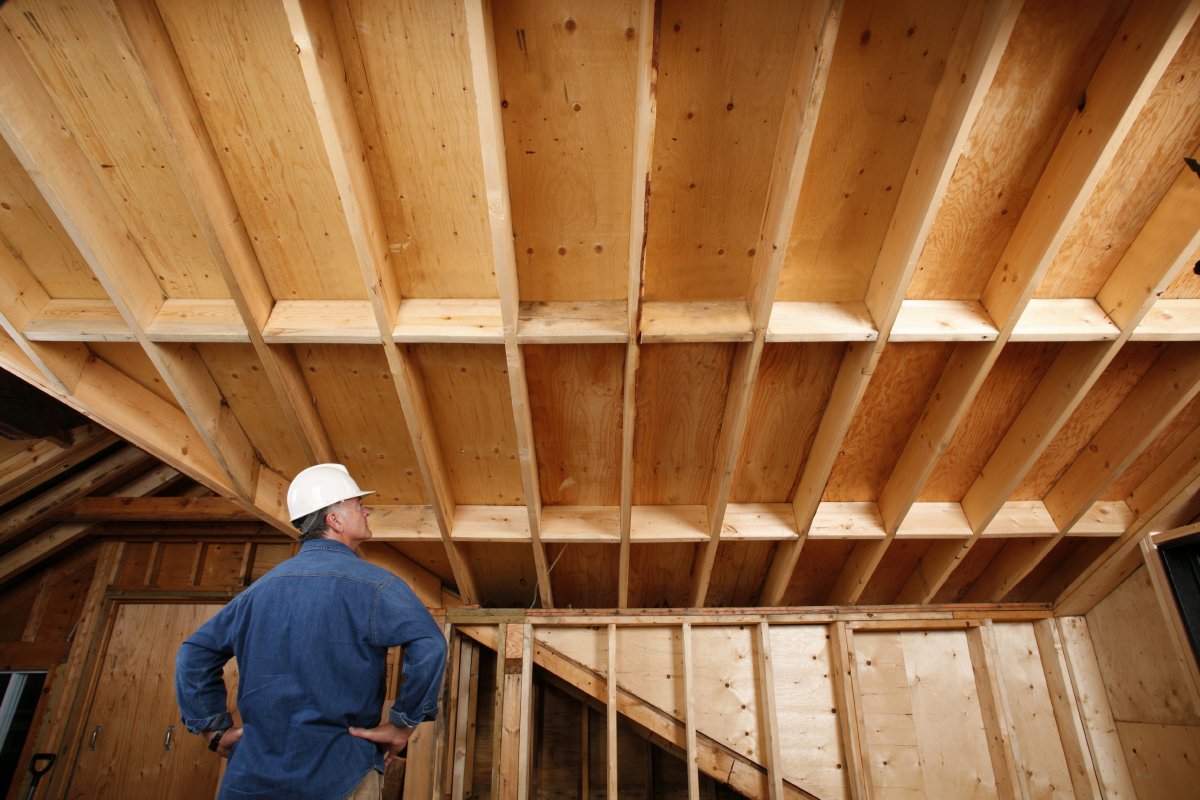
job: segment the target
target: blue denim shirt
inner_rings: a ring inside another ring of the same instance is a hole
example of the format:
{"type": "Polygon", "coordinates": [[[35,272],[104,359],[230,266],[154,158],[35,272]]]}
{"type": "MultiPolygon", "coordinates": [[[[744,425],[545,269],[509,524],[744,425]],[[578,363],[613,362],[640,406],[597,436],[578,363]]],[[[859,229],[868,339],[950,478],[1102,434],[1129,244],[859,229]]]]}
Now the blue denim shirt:
{"type": "Polygon", "coordinates": [[[443,634],[422,603],[401,579],[361,558],[340,542],[321,539],[304,543],[297,555],[268,572],[195,632],[179,649],[176,666],[176,692],[184,724],[193,733],[231,725],[221,668],[232,655],[238,659],[238,709],[243,722],[243,736],[233,749],[218,797],[229,800],[245,798],[343,798],[371,769],[383,771],[383,758],[374,743],[351,736],[347,728],[378,726],[383,700],[387,647],[403,647],[403,678],[389,721],[405,728],[435,717],[446,652],[443,634]]]}

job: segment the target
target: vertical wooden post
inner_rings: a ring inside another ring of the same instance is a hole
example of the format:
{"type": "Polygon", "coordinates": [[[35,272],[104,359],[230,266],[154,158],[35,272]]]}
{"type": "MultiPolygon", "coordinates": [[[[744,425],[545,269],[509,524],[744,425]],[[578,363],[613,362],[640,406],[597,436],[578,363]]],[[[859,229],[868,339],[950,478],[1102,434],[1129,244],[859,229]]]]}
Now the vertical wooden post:
{"type": "Polygon", "coordinates": [[[607,688],[607,784],[608,800],[616,800],[618,796],[618,779],[619,775],[617,754],[618,748],[617,725],[617,648],[616,625],[611,623],[607,626],[607,647],[608,665],[607,688]]]}
{"type": "Polygon", "coordinates": [[[967,629],[967,637],[978,697],[999,798],[1029,798],[1029,790],[1020,767],[1016,744],[1011,735],[1011,713],[1004,689],[999,677],[991,628],[990,623],[967,629]]]}
{"type": "Polygon", "coordinates": [[[533,736],[532,709],[533,705],[532,682],[532,660],[533,626],[528,622],[523,625],[523,642],[520,666],[520,707],[519,711],[520,723],[518,753],[518,800],[526,800],[530,797],[531,772],[532,768],[531,747],[533,736]]]}
{"type": "Polygon", "coordinates": [[[464,785],[469,762],[468,755],[471,749],[469,744],[473,739],[475,720],[475,703],[477,695],[477,679],[474,643],[462,636],[457,636],[459,651],[458,673],[451,673],[451,679],[457,683],[457,703],[454,710],[454,720],[452,729],[453,743],[449,756],[449,773],[450,777],[447,795],[452,800],[462,800],[465,789],[464,785]]]}
{"type": "Polygon", "coordinates": [[[768,793],[769,800],[783,800],[783,783],[782,762],[779,735],[769,629],[768,623],[764,621],[757,625],[758,651],[757,655],[759,688],[759,729],[766,742],[765,754],[767,759],[768,793]]]}
{"type": "Polygon", "coordinates": [[[1057,628],[1052,618],[1033,623],[1040,656],[1060,736],[1071,777],[1074,793],[1077,798],[1097,798],[1101,797],[1096,771],[1076,697],[1057,628]]]}
{"type": "Polygon", "coordinates": [[[682,628],[683,671],[684,684],[686,737],[686,759],[688,774],[688,800],[699,800],[699,782],[698,778],[694,691],[692,669],[692,643],[690,623],[684,622],[682,628]]]}
{"type": "Polygon", "coordinates": [[[834,678],[835,696],[839,702],[838,713],[845,754],[846,767],[850,785],[850,792],[852,800],[871,800],[873,793],[870,775],[865,758],[865,741],[856,660],[852,632],[842,620],[832,624],[830,628],[833,662],[831,674],[834,678]]]}

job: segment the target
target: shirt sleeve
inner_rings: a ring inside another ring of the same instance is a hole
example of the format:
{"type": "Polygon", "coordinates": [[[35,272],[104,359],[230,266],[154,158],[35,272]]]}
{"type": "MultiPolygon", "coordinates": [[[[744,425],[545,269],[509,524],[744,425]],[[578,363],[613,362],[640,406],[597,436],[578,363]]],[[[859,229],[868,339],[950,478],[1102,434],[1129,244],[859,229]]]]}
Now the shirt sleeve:
{"type": "Polygon", "coordinates": [[[401,727],[413,727],[423,721],[435,719],[438,713],[438,702],[446,659],[447,648],[442,631],[424,605],[401,579],[393,578],[385,583],[378,592],[372,627],[376,645],[382,647],[400,646],[402,650],[402,677],[396,700],[390,711],[390,722],[401,727]]]}
{"type": "Polygon", "coordinates": [[[223,666],[234,654],[227,620],[233,612],[232,603],[202,626],[180,646],[176,659],[175,684],[177,701],[181,711],[181,720],[190,732],[199,733],[205,730],[222,729],[232,726],[232,718],[227,709],[227,692],[223,677],[223,666]]]}

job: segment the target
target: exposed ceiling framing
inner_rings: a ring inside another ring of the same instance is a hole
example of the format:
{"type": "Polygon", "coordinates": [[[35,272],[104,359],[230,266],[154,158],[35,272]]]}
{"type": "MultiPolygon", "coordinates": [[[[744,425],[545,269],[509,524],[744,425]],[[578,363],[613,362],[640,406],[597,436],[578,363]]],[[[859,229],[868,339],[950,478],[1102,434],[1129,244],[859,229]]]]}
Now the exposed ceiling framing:
{"type": "Polygon", "coordinates": [[[1147,530],[1186,522],[1200,513],[1200,143],[1200,3],[1196,0],[683,2],[248,0],[9,1],[0,8],[0,363],[255,517],[288,531],[282,499],[289,476],[315,460],[339,460],[375,491],[375,536],[469,601],[498,606],[607,607],[1044,602],[1093,596],[1147,530]]]}

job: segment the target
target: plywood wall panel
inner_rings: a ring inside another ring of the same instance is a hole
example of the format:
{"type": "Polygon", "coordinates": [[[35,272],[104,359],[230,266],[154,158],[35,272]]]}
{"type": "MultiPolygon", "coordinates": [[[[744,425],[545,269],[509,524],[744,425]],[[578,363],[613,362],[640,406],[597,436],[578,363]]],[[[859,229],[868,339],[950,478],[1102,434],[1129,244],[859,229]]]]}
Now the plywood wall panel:
{"type": "Polygon", "coordinates": [[[0,138],[0,243],[24,263],[50,297],[57,299],[74,298],[103,299],[106,294],[54,214],[5,141],[0,138]]]}
{"type": "Polygon", "coordinates": [[[159,8],[239,208],[272,295],[278,300],[364,299],[366,294],[340,205],[329,200],[338,196],[282,5],[250,2],[199,4],[184,0],[161,0],[159,8]]]}
{"type": "Polygon", "coordinates": [[[627,293],[635,92],[639,36],[639,4],[631,0],[593,5],[576,0],[506,0],[492,6],[519,282],[522,299],[533,301],[576,300],[621,300],[627,293]]]}
{"type": "Polygon", "coordinates": [[[1041,500],[1053,486],[1061,474],[1074,460],[1077,455],[1152,366],[1163,350],[1161,345],[1133,343],[1125,345],[1108,366],[1015,491],[1012,500],[1041,500]]]}
{"type": "MultiPolygon", "coordinates": [[[[1200,395],[1181,411],[1170,424],[1117,479],[1107,491],[1102,495],[1101,500],[1125,500],[1150,474],[1172,452],[1200,425],[1200,395]]],[[[1200,359],[1200,351],[1196,355],[1200,359]]]]}
{"type": "Polygon", "coordinates": [[[805,544],[790,583],[784,594],[783,605],[820,605],[825,603],[846,560],[852,552],[853,543],[843,540],[809,539],[805,544]]]}
{"type": "MultiPolygon", "coordinates": [[[[617,683],[653,705],[680,719],[686,718],[686,698],[684,694],[682,641],[678,626],[660,627],[619,628],[617,632],[617,683]]],[[[604,629],[600,629],[595,652],[605,658],[602,671],[607,675],[607,642],[604,629]]]]}
{"type": "Polygon", "coordinates": [[[962,3],[945,1],[916,3],[848,3],[845,7],[814,142],[814,151],[825,155],[810,161],[776,297],[786,300],[854,301],[863,298],[943,69],[963,9],[962,3]]]}
{"type": "Polygon", "coordinates": [[[96,356],[160,398],[178,407],[178,403],[143,349],[136,343],[122,343],[92,342],[87,346],[96,356]]]}
{"type": "MultiPolygon", "coordinates": [[[[199,344],[197,348],[216,384],[249,438],[255,450],[269,468],[289,478],[310,464],[287,423],[273,389],[252,347],[248,345],[222,344],[199,344]]],[[[304,402],[303,398],[297,398],[297,404],[304,402]]]]}
{"type": "Polygon", "coordinates": [[[1017,755],[1017,769],[1024,773],[1031,797],[1059,800],[1071,800],[1075,796],[1063,746],[1053,722],[1055,713],[1034,630],[1028,623],[1018,624],[996,624],[991,629],[995,647],[995,677],[1006,697],[1011,717],[1009,735],[1017,755]]]}
{"type": "Polygon", "coordinates": [[[408,0],[396,4],[355,0],[333,4],[339,40],[387,235],[392,264],[403,296],[429,298],[489,298],[497,296],[487,221],[486,195],[463,4],[428,0],[408,0]]]}
{"type": "Polygon", "coordinates": [[[862,604],[889,604],[893,602],[909,578],[919,566],[920,559],[927,553],[932,542],[926,539],[894,539],[886,551],[882,561],[872,576],[860,599],[862,604]]]}
{"type": "Polygon", "coordinates": [[[996,792],[965,634],[959,631],[897,633],[855,633],[855,643],[865,731],[865,750],[870,753],[869,768],[875,796],[884,798],[937,797],[994,797],[996,792]]]}
{"type": "Polygon", "coordinates": [[[434,345],[413,348],[424,377],[426,394],[456,502],[470,504],[519,505],[525,503],[517,454],[515,429],[504,350],[498,346],[434,345]]]}
{"type": "Polygon", "coordinates": [[[702,700],[694,703],[697,728],[731,749],[761,763],[767,759],[767,744],[763,730],[758,721],[760,695],[756,678],[757,646],[754,626],[694,626],[692,632],[694,659],[692,666],[692,681],[695,697],[702,700]]]}
{"type": "Polygon", "coordinates": [[[993,84],[974,127],[965,154],[956,169],[909,288],[908,297],[928,299],[978,299],[1021,216],[1039,178],[1129,4],[1128,0],[1101,2],[1090,0],[1032,0],[1024,4],[993,84]]]}
{"type": "Polygon", "coordinates": [[[629,606],[634,608],[687,607],[691,584],[691,575],[696,557],[696,546],[688,543],[672,543],[668,544],[640,545],[631,545],[629,606]]]}
{"type": "Polygon", "coordinates": [[[542,501],[549,505],[618,505],[620,501],[621,437],[625,348],[619,345],[531,345],[523,347],[542,501]]]}
{"type": "Polygon", "coordinates": [[[547,560],[552,565],[551,576],[556,606],[564,608],[614,608],[618,606],[618,571],[619,559],[614,545],[598,544],[573,543],[564,545],[552,544],[547,546],[547,560]]]}
{"type": "Polygon", "coordinates": [[[735,475],[732,502],[790,502],[794,494],[794,487],[823,415],[844,350],[841,343],[824,344],[768,345],[764,348],[742,448],[735,475]]]}
{"type": "Polygon", "coordinates": [[[634,505],[704,504],[720,428],[723,422],[733,347],[727,344],[673,344],[643,346],[637,380],[637,418],[634,442],[634,505]]]}
{"type": "Polygon", "coordinates": [[[916,424],[950,354],[953,347],[946,343],[890,344],[882,354],[853,421],[842,443],[822,500],[833,502],[865,501],[877,499],[916,424]]]}
{"type": "MultiPolygon", "coordinates": [[[[78,3],[70,7],[60,4],[28,4],[24,14],[10,13],[6,18],[34,67],[50,91],[67,126],[112,200],[112,205],[146,259],[165,296],[178,298],[228,298],[229,292],[205,244],[167,155],[172,145],[145,87],[131,76],[132,60],[122,51],[115,16],[99,3],[78,3]]],[[[136,265],[111,265],[130,270],[136,265]]]]}
{"type": "Polygon", "coordinates": [[[719,546],[710,581],[706,605],[714,607],[748,607],[757,604],[759,591],[768,569],[775,547],[774,542],[736,541],[723,541],[719,546]]]}
{"type": "Polygon", "coordinates": [[[349,470],[361,486],[377,492],[370,501],[379,504],[417,504],[426,502],[425,491],[395,388],[381,348],[347,345],[305,345],[296,347],[297,356],[325,428],[337,446],[336,456],[349,470]]]}
{"type": "Polygon", "coordinates": [[[1111,274],[1145,222],[1175,180],[1183,157],[1195,154],[1200,146],[1200,105],[1193,101],[1200,93],[1200,26],[1196,26],[1185,40],[1153,92],[1147,104],[1038,287],[1037,297],[1095,297],[1111,274]]]}
{"type": "Polygon", "coordinates": [[[785,778],[822,798],[843,800],[850,795],[836,709],[839,702],[834,696],[828,628],[824,626],[786,626],[772,625],[769,630],[774,679],[773,687],[780,739],[779,746],[783,761],[781,766],[785,778]]]}
{"type": "Polygon", "coordinates": [[[643,297],[648,300],[716,300],[745,298],[766,197],[766,189],[799,28],[802,4],[745,3],[732,0],[665,0],[661,10],[662,27],[658,52],[657,108],[643,297]]]}
{"type": "Polygon", "coordinates": [[[1196,765],[1195,754],[1200,751],[1200,726],[1183,726],[1142,723],[1117,722],[1117,729],[1137,796],[1153,798],[1183,798],[1194,794],[1200,775],[1200,768],[1196,765]]]}
{"type": "Polygon", "coordinates": [[[960,502],[1006,432],[1038,385],[1060,350],[1062,345],[1054,343],[1033,343],[1029,344],[1010,344],[1004,349],[956,430],[948,448],[938,460],[929,478],[918,496],[919,501],[942,502],[960,502]]]}
{"type": "Polygon", "coordinates": [[[1166,655],[1175,652],[1168,623],[1162,616],[1154,590],[1145,568],[1139,568],[1087,614],[1087,626],[1095,650],[1114,719],[1118,721],[1134,721],[1163,725],[1200,726],[1200,711],[1187,688],[1188,681],[1179,673],[1178,661],[1166,655]]]}

